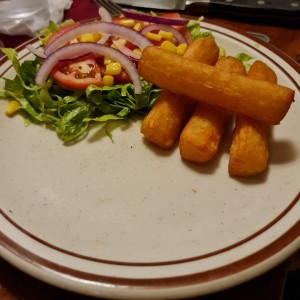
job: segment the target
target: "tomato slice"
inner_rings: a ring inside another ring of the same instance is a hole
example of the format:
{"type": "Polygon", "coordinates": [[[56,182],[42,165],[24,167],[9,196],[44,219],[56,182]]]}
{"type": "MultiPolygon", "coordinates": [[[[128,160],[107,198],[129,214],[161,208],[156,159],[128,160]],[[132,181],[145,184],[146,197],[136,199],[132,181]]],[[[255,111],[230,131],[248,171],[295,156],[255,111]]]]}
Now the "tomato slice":
{"type": "Polygon", "coordinates": [[[101,74],[100,69],[93,55],[91,53],[90,55],[66,62],[61,62],[56,65],[51,72],[51,76],[61,85],[68,88],[73,89],[86,89],[90,85],[102,86],[102,78],[101,74]]]}
{"type": "MultiPolygon", "coordinates": [[[[117,84],[123,84],[127,83],[132,82],[132,81],[127,72],[123,69],[122,69],[121,73],[117,75],[113,75],[114,79],[114,83],[117,84]]],[[[106,68],[105,67],[102,62],[102,64],[100,64],[100,71],[102,76],[104,76],[106,74],[105,71],[106,68]]]]}
{"type": "Polygon", "coordinates": [[[180,19],[181,17],[182,16],[178,13],[176,12],[162,12],[164,13],[159,13],[159,16],[164,18],[173,19],[180,19]]]}
{"type": "Polygon", "coordinates": [[[62,34],[79,25],[80,23],[78,22],[74,22],[76,23],[73,23],[63,26],[51,34],[46,43],[45,48],[46,48],[56,39],[62,34]]]}

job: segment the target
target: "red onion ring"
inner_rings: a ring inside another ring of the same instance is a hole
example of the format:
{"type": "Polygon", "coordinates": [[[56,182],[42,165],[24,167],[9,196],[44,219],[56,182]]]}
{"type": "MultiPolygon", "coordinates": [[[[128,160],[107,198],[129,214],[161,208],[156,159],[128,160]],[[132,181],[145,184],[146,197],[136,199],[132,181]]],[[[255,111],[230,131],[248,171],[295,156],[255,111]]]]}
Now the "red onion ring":
{"type": "MultiPolygon", "coordinates": [[[[113,19],[110,13],[107,9],[102,6],[102,7],[99,8],[98,12],[102,22],[113,22],[113,19]]],[[[102,34],[102,36],[100,40],[96,43],[102,44],[105,44],[108,40],[111,35],[104,33],[106,34],[102,34]]]]}
{"type": "Polygon", "coordinates": [[[100,44],[105,44],[109,39],[111,35],[106,33],[103,33],[100,39],[97,43],[100,44]]]}
{"type": "Polygon", "coordinates": [[[36,56],[40,58],[45,59],[47,57],[44,52],[44,51],[41,50],[36,48],[31,44],[28,44],[26,47],[28,50],[36,56]]]}
{"type": "Polygon", "coordinates": [[[124,44],[121,43],[117,40],[113,40],[112,42],[118,50],[122,52],[124,54],[129,57],[131,57],[137,60],[139,60],[141,56],[141,54],[134,53],[131,49],[127,48],[124,44]]]}
{"type": "Polygon", "coordinates": [[[125,27],[121,25],[107,22],[92,22],[90,23],[84,23],[77,26],[67,31],[61,35],[55,40],[45,49],[45,53],[47,56],[72,40],[86,33],[106,33],[114,35],[119,36],[127,40],[136,45],[142,50],[146,47],[153,44],[144,36],[140,33],[131,28],[125,27]]]}
{"type": "Polygon", "coordinates": [[[107,9],[102,6],[102,7],[99,8],[98,13],[101,18],[102,21],[105,22],[112,22],[113,20],[111,15],[107,9]]]}
{"type": "Polygon", "coordinates": [[[179,44],[183,43],[187,43],[186,40],[182,34],[177,30],[171,26],[163,24],[152,24],[147,26],[142,29],[141,34],[145,35],[147,33],[156,30],[161,30],[171,32],[179,44]]]}
{"type": "Polygon", "coordinates": [[[58,62],[67,59],[71,57],[78,57],[88,53],[94,53],[110,57],[114,60],[119,62],[126,71],[131,79],[134,85],[134,89],[136,94],[141,94],[142,90],[142,86],[138,72],[134,65],[126,55],[117,50],[107,46],[98,44],[96,43],[82,42],[80,43],[76,43],[64,46],[60,48],[56,51],[51,54],[46,58],[44,62],[39,68],[36,74],[35,81],[36,85],[43,86],[47,78],[51,71],[58,62]]]}
{"type": "Polygon", "coordinates": [[[172,18],[172,19],[156,16],[151,15],[143,13],[140,13],[132,10],[126,9],[122,9],[123,14],[127,17],[132,19],[149,22],[151,23],[164,24],[168,25],[181,26],[187,24],[187,23],[189,20],[188,19],[180,18],[172,18]]]}

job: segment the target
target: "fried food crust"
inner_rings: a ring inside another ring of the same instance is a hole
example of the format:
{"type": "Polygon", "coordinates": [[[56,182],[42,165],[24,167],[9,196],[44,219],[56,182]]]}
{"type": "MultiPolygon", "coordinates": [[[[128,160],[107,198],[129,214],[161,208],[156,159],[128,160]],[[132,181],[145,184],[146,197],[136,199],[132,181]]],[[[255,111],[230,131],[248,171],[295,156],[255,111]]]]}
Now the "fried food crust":
{"type": "Polygon", "coordinates": [[[148,46],[143,52],[139,64],[139,72],[142,77],[160,87],[179,95],[184,95],[196,101],[218,106],[234,111],[265,122],[269,124],[279,124],[288,111],[290,106],[293,101],[295,92],[292,89],[272,83],[243,76],[223,71],[218,68],[201,63],[192,61],[188,59],[152,46],[148,46]]]}
{"type": "MultiPolygon", "coordinates": [[[[177,95],[167,90],[163,90],[151,110],[142,122],[141,131],[145,139],[153,143],[162,148],[167,149],[173,146],[179,135],[185,123],[189,117],[194,107],[194,101],[183,95],[177,95]]],[[[219,53],[219,49],[213,38],[209,37],[210,38],[205,38],[194,41],[189,45],[184,55],[184,57],[190,60],[199,61],[208,64],[215,64],[218,59],[219,53]]]]}
{"type": "MultiPolygon", "coordinates": [[[[269,142],[271,127],[265,123],[251,118],[244,115],[237,115],[234,129],[232,137],[232,141],[230,149],[230,154],[228,167],[228,171],[231,176],[251,176],[256,175],[264,171],[267,166],[269,155],[269,142]]],[[[264,63],[260,61],[256,61],[252,65],[247,75],[249,78],[276,83],[277,81],[277,77],[274,71],[264,63]]]]}
{"type": "MultiPolygon", "coordinates": [[[[181,133],[179,143],[180,153],[181,157],[192,162],[203,163],[207,162],[213,158],[216,154],[218,152],[219,146],[228,122],[233,114],[225,109],[205,104],[198,103],[192,115],[181,133]]],[[[246,72],[244,65],[236,59],[232,57],[220,57],[215,66],[227,72],[234,72],[245,76],[246,72]]]]}

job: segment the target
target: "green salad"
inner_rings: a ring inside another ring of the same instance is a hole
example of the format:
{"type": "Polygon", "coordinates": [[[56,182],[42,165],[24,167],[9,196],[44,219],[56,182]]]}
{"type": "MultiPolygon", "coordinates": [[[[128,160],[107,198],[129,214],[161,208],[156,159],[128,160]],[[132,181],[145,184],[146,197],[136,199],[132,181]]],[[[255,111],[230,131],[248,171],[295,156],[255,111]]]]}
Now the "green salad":
{"type": "MultiPolygon", "coordinates": [[[[129,75],[121,68],[121,74],[106,73],[102,70],[105,66],[105,56],[80,56],[74,59],[66,60],[62,63],[58,60],[51,72],[44,74],[45,79],[41,84],[37,84],[37,72],[42,65],[55,56],[55,49],[49,54],[49,58],[37,55],[34,60],[26,60],[20,63],[16,50],[9,48],[2,48],[1,50],[11,62],[16,74],[13,79],[4,78],[4,87],[0,94],[0,99],[10,101],[10,111],[6,114],[11,115],[17,112],[23,115],[26,126],[32,123],[39,124],[46,124],[56,132],[58,136],[63,142],[70,143],[82,138],[87,133],[91,123],[97,122],[106,127],[109,121],[131,118],[135,114],[145,115],[150,110],[160,93],[161,89],[140,78],[141,93],[136,93],[134,83],[129,79],[124,81],[124,74],[129,75]],[[105,79],[108,83],[104,84],[105,79]]],[[[117,25],[112,23],[108,30],[129,31],[124,33],[130,40],[111,38],[110,34],[89,33],[83,33],[79,30],[85,26],[94,31],[95,23],[88,25],[71,21],[58,25],[50,22],[48,28],[43,29],[40,40],[46,51],[59,46],[60,38],[76,31],[82,33],[75,43],[82,43],[88,45],[98,43],[99,39],[106,37],[105,44],[128,54],[138,60],[139,54],[132,40],[132,32],[127,29],[131,20],[125,17],[117,18],[117,25]]],[[[181,52],[187,46],[181,34],[171,26],[154,24],[146,25],[139,21],[133,21],[133,31],[138,31],[137,25],[141,26],[141,40],[146,38],[154,45],[181,52]]],[[[188,21],[182,26],[192,40],[203,37],[211,36],[211,32],[202,32],[200,26],[201,19],[188,21]]],[[[71,49],[74,38],[65,46],[60,45],[61,48],[71,49]]],[[[245,60],[250,58],[240,54],[239,59],[245,60]]],[[[176,15],[174,21],[182,22],[176,15]]],[[[111,133],[107,129],[107,135],[111,137],[111,133]]],[[[115,72],[114,65],[110,72],[115,72]]]]}

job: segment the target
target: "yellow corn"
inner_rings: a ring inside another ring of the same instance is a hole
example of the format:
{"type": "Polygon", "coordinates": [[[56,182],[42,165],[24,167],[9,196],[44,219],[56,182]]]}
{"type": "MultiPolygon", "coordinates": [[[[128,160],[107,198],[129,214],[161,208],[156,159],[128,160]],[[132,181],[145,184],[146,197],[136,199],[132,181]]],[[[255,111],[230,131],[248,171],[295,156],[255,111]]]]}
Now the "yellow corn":
{"type": "Polygon", "coordinates": [[[158,34],[150,32],[149,32],[145,34],[146,37],[151,40],[160,41],[162,40],[162,36],[161,36],[158,34]]]}
{"type": "Polygon", "coordinates": [[[121,23],[119,24],[127,27],[132,27],[130,28],[134,27],[134,26],[136,22],[135,20],[131,19],[121,19],[119,23],[121,23]]]}
{"type": "Polygon", "coordinates": [[[123,45],[125,45],[127,41],[125,39],[121,39],[121,38],[117,40],[118,42],[119,43],[123,45]]]}
{"type": "Polygon", "coordinates": [[[122,69],[121,64],[117,62],[113,62],[106,65],[106,75],[119,75],[121,73],[122,69]]]}
{"type": "Polygon", "coordinates": [[[139,31],[143,28],[143,24],[140,22],[136,22],[134,26],[133,27],[134,30],[139,31]]]}
{"type": "Polygon", "coordinates": [[[177,53],[177,48],[174,44],[169,41],[168,42],[167,40],[163,42],[160,47],[162,49],[173,53],[177,53]]]}
{"type": "Polygon", "coordinates": [[[106,65],[110,63],[114,62],[111,58],[104,56],[104,62],[103,60],[104,65],[106,65]]]}
{"type": "Polygon", "coordinates": [[[112,86],[114,83],[114,77],[110,75],[104,75],[102,81],[103,79],[103,85],[106,86],[112,86]]]}
{"type": "Polygon", "coordinates": [[[137,54],[141,54],[142,53],[141,49],[137,48],[135,48],[134,50],[133,48],[133,53],[137,54]]]}
{"type": "Polygon", "coordinates": [[[15,100],[13,100],[9,102],[6,106],[5,110],[5,114],[8,116],[10,116],[16,112],[21,106],[19,102],[15,100]]]}
{"type": "Polygon", "coordinates": [[[101,38],[102,36],[103,35],[99,33],[95,33],[93,34],[94,42],[98,42],[101,38]]]}
{"type": "Polygon", "coordinates": [[[176,51],[177,49],[177,54],[182,55],[184,54],[187,48],[187,44],[185,43],[181,43],[183,44],[178,45],[176,51]]]}
{"type": "Polygon", "coordinates": [[[166,31],[161,30],[158,32],[158,36],[159,35],[163,38],[172,42],[174,39],[173,33],[166,31]]]}
{"type": "Polygon", "coordinates": [[[86,33],[79,37],[79,41],[82,42],[95,42],[94,37],[94,35],[89,33],[86,33]]]}

